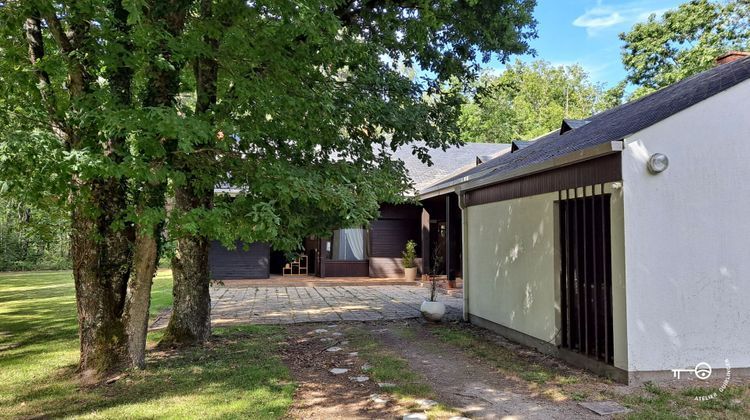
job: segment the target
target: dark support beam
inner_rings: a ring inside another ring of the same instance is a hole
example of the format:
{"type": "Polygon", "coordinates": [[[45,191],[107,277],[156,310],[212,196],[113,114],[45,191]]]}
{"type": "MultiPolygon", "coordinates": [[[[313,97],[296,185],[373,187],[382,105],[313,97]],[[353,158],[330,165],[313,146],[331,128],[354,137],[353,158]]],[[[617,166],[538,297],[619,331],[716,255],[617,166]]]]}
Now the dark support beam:
{"type": "Polygon", "coordinates": [[[446,223],[445,234],[445,257],[444,255],[445,263],[445,271],[448,279],[453,281],[456,277],[451,275],[451,230],[452,226],[451,219],[451,194],[447,194],[445,198],[446,211],[445,218],[446,223]]]}
{"type": "Polygon", "coordinates": [[[421,246],[422,262],[421,271],[423,275],[429,274],[430,266],[430,215],[428,209],[423,207],[421,217],[421,246]]]}

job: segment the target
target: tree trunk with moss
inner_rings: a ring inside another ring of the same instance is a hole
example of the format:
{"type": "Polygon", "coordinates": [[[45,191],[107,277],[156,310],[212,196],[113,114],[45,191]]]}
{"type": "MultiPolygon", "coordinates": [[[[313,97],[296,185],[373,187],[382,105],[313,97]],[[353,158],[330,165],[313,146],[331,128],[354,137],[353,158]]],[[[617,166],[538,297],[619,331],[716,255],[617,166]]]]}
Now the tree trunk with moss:
{"type": "MultiPolygon", "coordinates": [[[[201,232],[185,235],[177,239],[177,252],[172,261],[174,282],[173,291],[174,301],[172,315],[162,343],[173,345],[185,345],[207,341],[211,334],[211,315],[209,251],[209,239],[201,232]]],[[[186,174],[185,184],[175,188],[175,210],[179,213],[184,214],[196,210],[211,209],[213,202],[213,188],[202,187],[213,183],[206,181],[206,176],[211,179],[210,171],[215,161],[211,151],[191,154],[177,154],[174,164],[186,174]],[[196,173],[202,177],[198,180],[196,173]]],[[[206,34],[202,38],[208,52],[195,59],[193,66],[196,84],[196,99],[195,114],[208,122],[213,123],[211,110],[217,101],[218,62],[215,57],[218,53],[219,41],[216,37],[206,34]]],[[[205,24],[214,18],[213,3],[209,0],[201,0],[200,5],[200,18],[205,24]]],[[[226,18],[221,22],[228,26],[231,20],[226,18]]]]}
{"type": "Polygon", "coordinates": [[[127,340],[121,316],[130,269],[130,248],[129,232],[125,229],[113,229],[114,221],[123,207],[122,185],[114,181],[98,181],[91,183],[82,183],[81,187],[90,193],[92,201],[99,204],[99,209],[94,214],[89,203],[75,205],[72,214],[71,254],[73,262],[79,330],[80,346],[79,370],[85,377],[96,377],[105,372],[119,368],[125,360],[125,344],[127,340]]]}
{"type": "MultiPolygon", "coordinates": [[[[208,258],[209,242],[205,236],[199,235],[187,235],[177,239],[176,255],[172,258],[173,284],[173,305],[171,317],[165,334],[161,342],[168,345],[187,345],[206,341],[211,335],[210,315],[211,303],[209,291],[210,277],[208,258]]],[[[200,207],[209,208],[211,204],[213,191],[209,193],[197,194],[190,185],[175,188],[175,209],[179,212],[186,212],[200,207]]]]}

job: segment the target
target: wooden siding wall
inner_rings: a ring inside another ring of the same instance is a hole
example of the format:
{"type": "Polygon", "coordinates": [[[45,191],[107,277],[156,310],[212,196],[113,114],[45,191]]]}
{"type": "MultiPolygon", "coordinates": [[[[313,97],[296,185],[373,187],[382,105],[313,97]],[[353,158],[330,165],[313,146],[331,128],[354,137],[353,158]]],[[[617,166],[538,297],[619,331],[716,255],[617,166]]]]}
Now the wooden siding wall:
{"type": "Polygon", "coordinates": [[[479,188],[465,193],[466,202],[467,206],[472,206],[546,193],[609,182],[622,180],[621,156],[619,152],[605,156],[531,175],[479,188]]]}
{"type": "Polygon", "coordinates": [[[212,241],[210,246],[209,257],[209,265],[212,279],[219,280],[269,278],[270,245],[261,243],[251,243],[248,250],[243,250],[243,243],[238,240],[236,250],[231,250],[224,247],[217,241],[212,241]]]}
{"type": "Polygon", "coordinates": [[[397,205],[383,204],[380,209],[380,217],[371,223],[369,236],[370,246],[369,269],[368,274],[372,277],[395,277],[404,275],[401,259],[407,241],[412,240],[417,243],[417,255],[420,255],[421,242],[421,225],[422,207],[407,204],[397,205]]]}
{"type": "Polygon", "coordinates": [[[413,240],[419,244],[420,232],[420,224],[419,219],[379,219],[371,222],[370,239],[371,246],[370,251],[371,257],[385,257],[389,258],[400,257],[405,248],[407,241],[413,240]]]}
{"type": "Polygon", "coordinates": [[[322,265],[320,275],[320,277],[367,277],[369,274],[369,260],[357,261],[343,261],[325,260],[322,265]]]}

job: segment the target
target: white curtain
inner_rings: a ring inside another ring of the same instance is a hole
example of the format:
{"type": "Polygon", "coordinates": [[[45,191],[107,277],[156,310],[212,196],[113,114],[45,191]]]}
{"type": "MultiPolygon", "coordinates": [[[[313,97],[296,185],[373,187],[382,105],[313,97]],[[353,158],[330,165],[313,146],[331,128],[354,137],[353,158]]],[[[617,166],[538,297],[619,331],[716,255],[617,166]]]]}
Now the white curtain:
{"type": "Polygon", "coordinates": [[[346,237],[346,242],[348,246],[348,253],[352,260],[365,260],[364,249],[364,229],[343,229],[344,233],[346,237]]]}
{"type": "Polygon", "coordinates": [[[332,260],[365,260],[365,254],[364,229],[358,228],[347,228],[337,230],[333,232],[332,256],[331,257],[332,260]]]}

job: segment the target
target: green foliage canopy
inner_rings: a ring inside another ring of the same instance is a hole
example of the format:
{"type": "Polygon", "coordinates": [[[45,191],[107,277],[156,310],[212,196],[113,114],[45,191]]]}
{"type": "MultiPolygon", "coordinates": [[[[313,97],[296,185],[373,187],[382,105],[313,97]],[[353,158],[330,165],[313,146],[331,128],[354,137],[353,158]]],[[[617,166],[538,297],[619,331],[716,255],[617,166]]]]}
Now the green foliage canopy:
{"type": "Polygon", "coordinates": [[[230,243],[235,239],[270,242],[282,249],[293,248],[304,235],[320,233],[333,227],[364,224],[376,215],[378,201],[398,200],[408,181],[400,164],[390,160],[388,151],[421,139],[426,147],[414,147],[414,153],[427,160],[426,148],[458,143],[456,124],[461,94],[446,88],[448,80],[471,81],[476,75],[479,62],[495,54],[502,60],[528,49],[528,40],[534,36],[533,0],[482,0],[466,2],[439,0],[395,1],[212,1],[213,15],[200,13],[206,2],[176,2],[126,1],[119,7],[91,0],[72,3],[40,1],[11,2],[0,5],[0,176],[4,191],[33,203],[45,198],[66,209],[88,202],[85,190],[71,195],[77,184],[71,180],[117,180],[128,188],[126,210],[112,222],[116,225],[168,223],[173,238],[182,235],[204,235],[230,243]],[[236,198],[219,198],[213,206],[168,214],[158,205],[150,209],[136,208],[137,198],[145,185],[168,183],[170,189],[187,183],[207,190],[220,183],[243,190],[236,198]],[[207,57],[219,63],[214,102],[207,112],[198,112],[197,94],[206,87],[196,77],[194,63],[207,57]],[[45,55],[32,64],[22,29],[28,16],[39,16],[45,55]],[[154,89],[168,72],[179,73],[176,101],[154,106],[154,89]],[[180,16],[176,9],[185,8],[183,29],[173,20],[153,18],[157,15],[180,16]],[[398,70],[406,65],[420,68],[420,78],[411,79],[398,70]],[[129,73],[133,83],[119,87],[116,71],[129,73]],[[78,37],[60,43],[60,33],[73,29],[78,37]],[[70,78],[81,68],[84,85],[70,78]],[[40,71],[47,75],[48,82],[40,82],[40,71]]]}
{"type": "Polygon", "coordinates": [[[684,78],[713,67],[716,57],[730,50],[750,50],[750,2],[746,0],[719,1],[693,0],[665,13],[661,18],[653,15],[645,22],[636,24],[630,31],[619,35],[624,44],[622,53],[623,63],[628,73],[627,81],[639,86],[632,96],[639,97],[676,82],[684,78]]]}
{"type": "Polygon", "coordinates": [[[594,83],[580,65],[567,65],[555,66],[548,62],[539,60],[529,63],[516,61],[499,75],[484,74],[469,92],[472,100],[463,106],[459,123],[462,130],[462,141],[507,143],[519,139],[532,139],[560,127],[563,118],[581,119],[600,111],[619,104],[623,94],[624,84],[606,91],[600,84],[594,83]]]}

